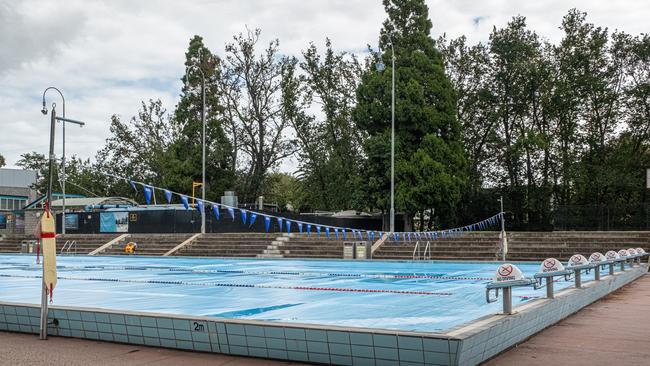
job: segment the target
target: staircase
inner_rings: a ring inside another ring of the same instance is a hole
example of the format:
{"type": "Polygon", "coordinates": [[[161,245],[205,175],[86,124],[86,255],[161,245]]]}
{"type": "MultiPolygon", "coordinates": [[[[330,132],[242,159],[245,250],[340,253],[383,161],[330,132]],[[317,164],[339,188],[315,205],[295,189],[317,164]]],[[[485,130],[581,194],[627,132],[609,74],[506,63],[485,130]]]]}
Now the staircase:
{"type": "MultiPolygon", "coordinates": [[[[446,260],[495,260],[499,244],[499,232],[486,232],[484,233],[476,233],[450,238],[430,240],[429,251],[431,259],[446,260]]],[[[416,241],[387,240],[373,255],[373,259],[385,259],[402,260],[406,259],[413,260],[413,254],[415,249],[416,241]]]]}
{"type": "MultiPolygon", "coordinates": [[[[308,235],[304,233],[300,234],[292,234],[289,239],[282,244],[281,251],[284,258],[323,258],[342,259],[343,253],[343,241],[341,237],[337,241],[332,233],[328,239],[323,233],[320,237],[314,233],[308,235]]],[[[353,240],[351,237],[347,239],[353,240]]]]}
{"type": "MultiPolygon", "coordinates": [[[[650,232],[508,232],[508,252],[507,259],[514,261],[541,261],[551,256],[566,262],[573,254],[579,253],[588,257],[591,253],[598,251],[604,253],[610,250],[615,250],[641,247],[647,250],[650,246],[650,232]]],[[[463,235],[458,237],[433,240],[430,245],[431,259],[446,260],[496,260],[500,241],[498,232],[482,232],[463,235]]],[[[388,241],[373,254],[373,259],[412,259],[415,242],[393,241],[388,241]]]]}
{"type": "Polygon", "coordinates": [[[0,239],[0,253],[19,253],[21,250],[21,245],[22,241],[27,240],[32,240],[35,238],[22,235],[18,236],[7,236],[0,239]]]}
{"type": "Polygon", "coordinates": [[[271,247],[278,237],[278,233],[210,233],[206,233],[172,255],[178,256],[223,257],[256,257],[260,254],[262,254],[271,247]]]}
{"type": "Polygon", "coordinates": [[[191,234],[131,234],[129,237],[114,244],[99,255],[138,255],[161,256],[193,235],[191,234]],[[134,254],[125,253],[124,250],[125,245],[130,242],[138,244],[134,254]]]}
{"type": "Polygon", "coordinates": [[[57,254],[87,254],[92,251],[118,236],[117,234],[68,234],[64,235],[57,235],[56,242],[57,254]],[[68,253],[61,253],[64,245],[67,241],[71,242],[75,240],[75,244],[68,253]]]}
{"type": "Polygon", "coordinates": [[[263,253],[257,255],[258,258],[284,258],[283,249],[285,245],[291,238],[296,235],[288,233],[283,233],[282,236],[278,237],[268,245],[266,249],[263,250],[263,253]]]}

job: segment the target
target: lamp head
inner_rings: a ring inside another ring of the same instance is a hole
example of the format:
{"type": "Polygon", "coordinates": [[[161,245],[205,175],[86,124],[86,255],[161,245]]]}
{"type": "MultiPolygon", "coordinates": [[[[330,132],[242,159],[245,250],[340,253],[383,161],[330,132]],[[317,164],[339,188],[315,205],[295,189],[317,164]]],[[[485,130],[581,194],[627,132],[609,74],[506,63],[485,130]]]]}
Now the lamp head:
{"type": "Polygon", "coordinates": [[[42,115],[47,115],[48,111],[45,103],[45,100],[43,100],[43,104],[41,112],[44,114],[42,115]]]}
{"type": "Polygon", "coordinates": [[[381,61],[380,61],[374,66],[376,66],[376,70],[379,72],[381,72],[385,70],[385,64],[381,61]]]}

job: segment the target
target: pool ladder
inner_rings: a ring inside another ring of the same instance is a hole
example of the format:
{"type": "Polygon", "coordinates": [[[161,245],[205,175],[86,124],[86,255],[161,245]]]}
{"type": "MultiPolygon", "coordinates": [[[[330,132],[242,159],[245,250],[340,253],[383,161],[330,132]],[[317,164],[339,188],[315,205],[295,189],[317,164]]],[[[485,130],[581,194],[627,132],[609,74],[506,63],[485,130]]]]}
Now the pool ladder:
{"type": "Polygon", "coordinates": [[[421,249],[420,243],[421,242],[417,241],[413,251],[412,258],[414,261],[417,260],[431,260],[430,243],[431,242],[427,241],[423,252],[421,253],[420,247],[421,249]]]}
{"type": "Polygon", "coordinates": [[[76,256],[77,252],[76,240],[67,240],[62,247],[60,251],[60,254],[67,253],[68,255],[73,247],[74,247],[74,253],[76,256]]]}

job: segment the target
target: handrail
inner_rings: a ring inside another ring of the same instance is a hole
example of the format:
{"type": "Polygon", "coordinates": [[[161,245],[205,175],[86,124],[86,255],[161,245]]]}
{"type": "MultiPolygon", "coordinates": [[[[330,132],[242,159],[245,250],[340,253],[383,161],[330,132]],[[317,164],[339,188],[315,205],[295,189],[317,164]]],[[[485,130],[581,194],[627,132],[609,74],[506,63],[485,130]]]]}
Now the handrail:
{"type": "Polygon", "coordinates": [[[427,241],[423,256],[423,259],[428,260],[432,259],[431,258],[430,243],[430,241],[427,241]]]}
{"type": "Polygon", "coordinates": [[[416,259],[416,250],[418,254],[418,259],[420,258],[419,247],[419,241],[416,241],[416,243],[413,252],[412,256],[412,260],[415,261],[416,259]]]}

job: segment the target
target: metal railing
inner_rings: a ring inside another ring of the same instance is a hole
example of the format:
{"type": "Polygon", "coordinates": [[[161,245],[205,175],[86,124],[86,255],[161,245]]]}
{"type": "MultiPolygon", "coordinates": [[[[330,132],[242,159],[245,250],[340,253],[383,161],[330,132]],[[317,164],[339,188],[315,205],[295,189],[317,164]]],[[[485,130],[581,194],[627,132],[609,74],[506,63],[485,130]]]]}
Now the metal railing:
{"type": "Polygon", "coordinates": [[[77,254],[77,251],[76,240],[67,240],[62,247],[60,251],[60,254],[67,253],[65,254],[69,254],[73,247],[74,249],[74,254],[77,254]]]}
{"type": "Polygon", "coordinates": [[[425,247],[423,251],[421,251],[421,247],[419,241],[416,241],[416,244],[414,248],[412,256],[412,260],[430,260],[431,256],[430,241],[427,241],[425,247]]]}

